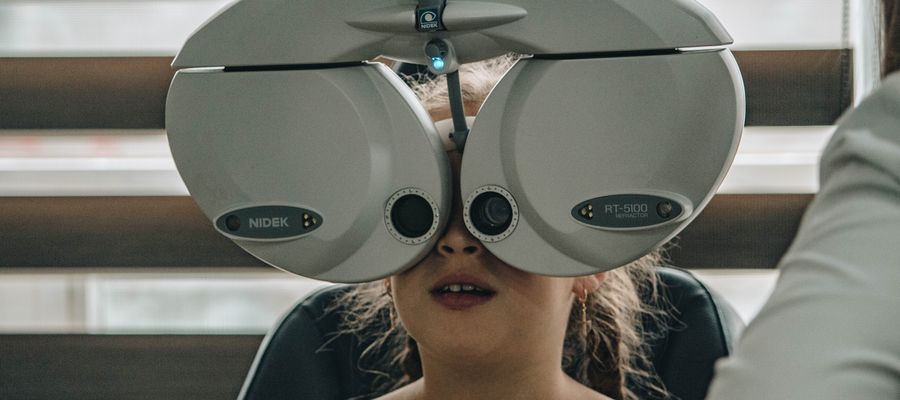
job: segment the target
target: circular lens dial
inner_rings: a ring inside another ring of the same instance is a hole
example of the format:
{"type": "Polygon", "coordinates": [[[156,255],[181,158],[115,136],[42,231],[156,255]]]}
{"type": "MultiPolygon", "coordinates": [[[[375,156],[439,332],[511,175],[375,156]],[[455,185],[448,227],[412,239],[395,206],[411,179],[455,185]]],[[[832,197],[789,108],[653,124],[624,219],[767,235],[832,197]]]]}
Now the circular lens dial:
{"type": "Polygon", "coordinates": [[[388,200],[385,210],[385,225],[391,235],[397,240],[407,244],[419,244],[428,240],[436,233],[439,220],[439,210],[437,205],[427,193],[421,190],[413,188],[407,188],[397,192],[388,200]]]}
{"type": "Polygon", "coordinates": [[[505,239],[513,232],[519,219],[518,208],[514,199],[509,192],[498,186],[485,186],[474,191],[468,198],[464,207],[464,219],[468,230],[478,239],[487,242],[495,242],[505,239]]]}

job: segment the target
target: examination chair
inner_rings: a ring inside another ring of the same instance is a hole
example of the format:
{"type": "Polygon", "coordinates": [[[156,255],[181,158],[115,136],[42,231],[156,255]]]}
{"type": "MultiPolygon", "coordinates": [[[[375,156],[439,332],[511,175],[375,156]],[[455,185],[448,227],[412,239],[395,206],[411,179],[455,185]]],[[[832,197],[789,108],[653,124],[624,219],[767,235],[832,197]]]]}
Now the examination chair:
{"type": "MultiPolygon", "coordinates": [[[[340,336],[327,343],[340,320],[337,312],[325,313],[336,296],[350,288],[344,284],[319,289],[300,301],[264,339],[244,383],[239,399],[254,400],[290,399],[295,400],[343,400],[371,393],[374,375],[364,373],[358,366],[360,351],[366,347],[351,335],[340,336]]],[[[663,296],[671,303],[677,321],[668,323],[669,329],[650,322],[644,327],[657,337],[651,340],[651,358],[658,373],[670,392],[682,400],[703,399],[712,378],[715,360],[730,354],[733,343],[743,327],[741,320],[730,306],[687,271],[671,267],[658,267],[663,296]]]]}

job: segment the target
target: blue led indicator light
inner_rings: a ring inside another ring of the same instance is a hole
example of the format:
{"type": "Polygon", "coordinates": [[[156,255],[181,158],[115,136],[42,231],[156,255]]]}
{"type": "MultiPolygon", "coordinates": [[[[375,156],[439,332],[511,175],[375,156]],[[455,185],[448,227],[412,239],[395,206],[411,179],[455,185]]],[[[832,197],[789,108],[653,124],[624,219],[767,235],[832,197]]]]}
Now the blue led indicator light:
{"type": "Polygon", "coordinates": [[[445,65],[443,58],[437,57],[433,57],[432,60],[432,64],[434,69],[438,71],[440,71],[444,69],[445,65]]]}

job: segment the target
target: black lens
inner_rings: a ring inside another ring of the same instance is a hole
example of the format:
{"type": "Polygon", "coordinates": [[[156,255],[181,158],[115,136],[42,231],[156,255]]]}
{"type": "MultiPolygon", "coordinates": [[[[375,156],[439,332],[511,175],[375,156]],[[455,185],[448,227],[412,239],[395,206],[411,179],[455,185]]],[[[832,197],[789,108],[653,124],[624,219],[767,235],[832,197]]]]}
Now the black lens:
{"type": "Polygon", "coordinates": [[[508,200],[500,194],[495,192],[488,192],[480,195],[474,199],[470,208],[470,218],[472,223],[477,230],[483,234],[493,236],[501,234],[510,226],[513,216],[512,208],[508,200]]]}
{"type": "Polygon", "coordinates": [[[225,223],[228,230],[233,232],[239,230],[241,226],[241,223],[240,218],[235,215],[231,215],[226,218],[226,219],[225,223]]]}
{"type": "Polygon", "coordinates": [[[402,235],[409,238],[417,238],[426,234],[430,229],[433,224],[434,218],[433,210],[427,200],[417,195],[407,195],[398,199],[394,204],[391,210],[391,221],[396,230],[402,235]]]}

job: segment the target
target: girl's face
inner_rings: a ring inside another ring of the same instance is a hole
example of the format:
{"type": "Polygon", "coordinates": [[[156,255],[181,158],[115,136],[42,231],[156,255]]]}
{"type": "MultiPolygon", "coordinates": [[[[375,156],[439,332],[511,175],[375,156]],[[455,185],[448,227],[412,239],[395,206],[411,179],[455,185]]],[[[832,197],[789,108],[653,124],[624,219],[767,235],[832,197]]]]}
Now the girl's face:
{"type": "Polygon", "coordinates": [[[580,298],[584,290],[594,291],[605,277],[604,273],[580,278],[540,276],[515,269],[490,253],[464,226],[458,180],[461,160],[459,152],[451,151],[449,156],[454,177],[454,198],[448,228],[429,255],[414,267],[391,278],[391,288],[396,308],[403,324],[416,341],[422,354],[443,359],[447,362],[485,361],[527,357],[531,354],[561,354],[569,315],[576,292],[580,298]],[[532,352],[523,349],[541,350],[532,352]]]}

